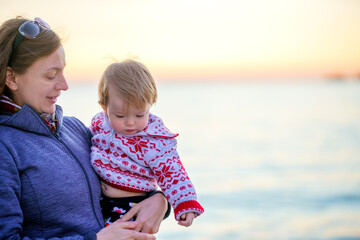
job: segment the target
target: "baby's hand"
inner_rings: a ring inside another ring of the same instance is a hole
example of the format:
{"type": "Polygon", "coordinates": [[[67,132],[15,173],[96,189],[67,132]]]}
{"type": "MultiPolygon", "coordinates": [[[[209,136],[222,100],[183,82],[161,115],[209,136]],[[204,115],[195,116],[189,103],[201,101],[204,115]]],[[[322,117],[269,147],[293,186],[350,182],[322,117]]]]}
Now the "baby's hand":
{"type": "Polygon", "coordinates": [[[189,227],[192,223],[195,217],[195,214],[192,212],[189,212],[185,213],[180,216],[180,221],[179,219],[178,224],[182,226],[189,227]]]}

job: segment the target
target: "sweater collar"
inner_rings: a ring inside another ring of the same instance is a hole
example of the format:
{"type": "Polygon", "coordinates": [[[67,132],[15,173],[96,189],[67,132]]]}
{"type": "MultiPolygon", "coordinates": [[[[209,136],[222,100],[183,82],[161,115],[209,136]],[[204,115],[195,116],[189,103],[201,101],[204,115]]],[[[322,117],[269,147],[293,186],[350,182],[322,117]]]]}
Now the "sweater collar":
{"type": "MultiPolygon", "coordinates": [[[[127,137],[140,136],[148,136],[155,137],[172,138],[176,137],[180,134],[175,134],[170,131],[164,124],[161,118],[155,115],[150,113],[149,116],[149,121],[147,127],[142,131],[130,136],[124,135],[122,135],[127,137]]],[[[94,122],[95,126],[92,127],[96,128],[98,124],[101,124],[100,128],[102,128],[104,132],[110,131],[115,132],[111,126],[109,120],[104,112],[100,112],[102,113],[99,113],[98,118],[102,121],[94,122]]]]}
{"type": "Polygon", "coordinates": [[[166,127],[161,118],[155,115],[150,113],[149,118],[149,122],[146,128],[141,132],[138,133],[141,134],[145,134],[154,137],[158,137],[173,138],[178,136],[178,134],[175,134],[173,133],[166,127]]]}

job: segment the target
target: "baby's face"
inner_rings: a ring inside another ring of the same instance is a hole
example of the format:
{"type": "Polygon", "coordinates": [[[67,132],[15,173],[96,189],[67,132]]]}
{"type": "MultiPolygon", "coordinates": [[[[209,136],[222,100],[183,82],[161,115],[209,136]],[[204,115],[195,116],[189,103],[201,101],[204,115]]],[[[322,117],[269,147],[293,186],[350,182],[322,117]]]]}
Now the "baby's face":
{"type": "Polygon", "coordinates": [[[144,109],[138,109],[131,106],[127,106],[124,102],[121,97],[120,97],[114,92],[113,88],[109,88],[108,103],[104,108],[106,114],[113,129],[117,132],[121,134],[128,135],[132,135],[137,133],[145,129],[148,123],[149,117],[149,111],[151,106],[148,103],[144,109]]]}

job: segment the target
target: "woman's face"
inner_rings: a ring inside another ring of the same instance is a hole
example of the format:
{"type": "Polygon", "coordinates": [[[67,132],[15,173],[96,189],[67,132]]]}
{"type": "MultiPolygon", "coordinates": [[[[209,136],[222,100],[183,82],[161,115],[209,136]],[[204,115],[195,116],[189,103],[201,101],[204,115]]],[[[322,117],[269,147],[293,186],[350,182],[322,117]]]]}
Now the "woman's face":
{"type": "Polygon", "coordinates": [[[37,112],[41,114],[44,113],[53,113],[55,110],[55,104],[62,91],[68,90],[68,86],[63,74],[65,65],[65,56],[63,47],[61,46],[55,51],[49,55],[39,59],[28,68],[25,73],[19,75],[15,74],[14,84],[13,87],[8,86],[11,90],[12,96],[15,103],[21,106],[28,104],[37,112]]]}

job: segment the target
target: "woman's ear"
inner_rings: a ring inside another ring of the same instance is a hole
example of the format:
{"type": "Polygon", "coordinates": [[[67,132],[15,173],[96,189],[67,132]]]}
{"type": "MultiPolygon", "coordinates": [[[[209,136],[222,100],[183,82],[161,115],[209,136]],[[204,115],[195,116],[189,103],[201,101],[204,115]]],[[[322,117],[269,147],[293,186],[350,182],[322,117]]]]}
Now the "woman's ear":
{"type": "Polygon", "coordinates": [[[9,67],[7,67],[6,72],[6,79],[5,83],[8,88],[13,91],[16,91],[18,87],[16,79],[16,73],[9,67]]]}

